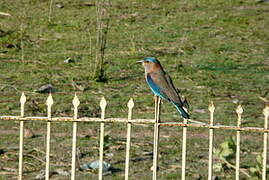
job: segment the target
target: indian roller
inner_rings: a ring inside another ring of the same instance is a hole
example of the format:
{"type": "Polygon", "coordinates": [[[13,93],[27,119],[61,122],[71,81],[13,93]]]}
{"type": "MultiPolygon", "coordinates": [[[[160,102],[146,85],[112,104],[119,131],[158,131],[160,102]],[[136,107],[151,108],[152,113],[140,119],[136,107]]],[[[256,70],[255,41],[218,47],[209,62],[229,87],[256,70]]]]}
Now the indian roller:
{"type": "Polygon", "coordinates": [[[175,87],[170,77],[164,70],[162,66],[158,60],[156,58],[152,57],[147,57],[137,63],[142,63],[145,69],[145,79],[151,90],[155,95],[160,97],[172,103],[176,108],[182,117],[186,119],[190,119],[189,115],[183,107],[183,103],[175,88],[175,87]]]}

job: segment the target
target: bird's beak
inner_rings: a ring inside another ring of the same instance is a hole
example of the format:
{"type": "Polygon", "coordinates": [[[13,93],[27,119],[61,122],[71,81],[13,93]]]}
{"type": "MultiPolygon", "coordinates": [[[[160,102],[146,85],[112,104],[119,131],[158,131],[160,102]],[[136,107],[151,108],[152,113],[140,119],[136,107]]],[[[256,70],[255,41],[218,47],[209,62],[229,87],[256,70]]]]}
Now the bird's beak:
{"type": "Polygon", "coordinates": [[[143,63],[144,61],[145,60],[141,60],[137,61],[137,63],[143,63]]]}

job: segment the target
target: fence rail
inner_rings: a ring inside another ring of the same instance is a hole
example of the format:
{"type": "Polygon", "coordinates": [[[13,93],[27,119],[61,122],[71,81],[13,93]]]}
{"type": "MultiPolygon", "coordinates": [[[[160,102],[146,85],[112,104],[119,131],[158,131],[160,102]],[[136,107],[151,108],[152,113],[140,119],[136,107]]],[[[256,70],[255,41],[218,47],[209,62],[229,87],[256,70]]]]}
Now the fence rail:
{"type": "Polygon", "coordinates": [[[214,125],[214,112],[215,108],[212,101],[209,105],[209,111],[210,115],[209,124],[205,123],[189,123],[192,122],[196,122],[198,121],[183,119],[183,123],[177,122],[161,122],[160,117],[161,102],[160,98],[155,97],[155,119],[132,119],[132,111],[134,104],[132,97],[127,104],[128,110],[128,118],[105,118],[105,113],[107,102],[103,96],[100,102],[101,112],[101,118],[92,118],[86,117],[78,118],[78,107],[80,103],[76,93],[72,102],[74,109],[74,113],[73,117],[52,117],[51,111],[53,103],[53,99],[51,93],[48,97],[46,102],[47,108],[47,117],[26,117],[24,109],[26,101],[26,97],[23,92],[20,99],[21,109],[20,116],[0,116],[0,120],[7,121],[13,120],[14,121],[20,121],[19,163],[18,170],[18,178],[19,180],[23,179],[23,158],[24,136],[24,121],[47,121],[46,146],[46,155],[45,178],[47,180],[49,179],[50,163],[50,146],[51,122],[57,121],[62,122],[69,121],[73,122],[72,149],[71,176],[71,180],[75,180],[76,166],[76,151],[77,123],[82,122],[99,122],[100,124],[99,171],[98,176],[100,180],[103,178],[103,159],[104,137],[104,131],[105,123],[127,123],[126,140],[125,176],[125,180],[128,180],[129,176],[129,166],[132,124],[137,123],[148,123],[154,125],[153,162],[152,171],[153,169],[152,179],[155,180],[158,178],[158,159],[160,126],[179,126],[183,127],[182,144],[182,160],[181,179],[185,180],[186,172],[186,160],[187,128],[207,128],[209,132],[208,165],[208,180],[211,180],[213,175],[213,153],[214,131],[218,129],[231,130],[236,131],[236,152],[235,179],[239,180],[240,176],[240,135],[241,131],[263,133],[263,147],[262,176],[262,180],[266,180],[267,153],[268,139],[268,131],[269,133],[268,124],[269,108],[268,104],[263,110],[264,120],[264,128],[254,127],[241,127],[241,120],[243,109],[241,105],[238,106],[236,110],[237,116],[237,126],[232,126],[214,125]]]}

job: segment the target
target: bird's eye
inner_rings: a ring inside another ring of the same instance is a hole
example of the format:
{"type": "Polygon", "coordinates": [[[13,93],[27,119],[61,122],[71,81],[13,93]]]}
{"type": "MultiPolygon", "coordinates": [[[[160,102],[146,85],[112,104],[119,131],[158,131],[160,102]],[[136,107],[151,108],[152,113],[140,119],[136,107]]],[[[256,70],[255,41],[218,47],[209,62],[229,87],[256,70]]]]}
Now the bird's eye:
{"type": "Polygon", "coordinates": [[[144,63],[150,63],[148,61],[144,61],[144,63]]]}

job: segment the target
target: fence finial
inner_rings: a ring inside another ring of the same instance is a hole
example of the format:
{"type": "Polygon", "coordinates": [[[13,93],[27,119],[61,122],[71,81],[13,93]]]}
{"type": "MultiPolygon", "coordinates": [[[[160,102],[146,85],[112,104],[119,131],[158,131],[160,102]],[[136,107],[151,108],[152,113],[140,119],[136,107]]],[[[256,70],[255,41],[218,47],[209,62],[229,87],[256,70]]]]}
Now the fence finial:
{"type": "Polygon", "coordinates": [[[268,118],[269,114],[269,105],[268,103],[264,109],[263,108],[263,113],[266,118],[268,118]]]}
{"type": "Polygon", "coordinates": [[[72,102],[72,103],[74,107],[74,119],[77,119],[78,109],[78,105],[79,107],[80,102],[75,92],[74,98],[72,102]]]}
{"type": "Polygon", "coordinates": [[[209,105],[208,109],[212,114],[214,112],[215,108],[213,101],[211,101],[209,105]]]}
{"type": "Polygon", "coordinates": [[[47,109],[48,118],[51,118],[51,107],[53,104],[53,99],[51,93],[50,93],[46,101],[47,109]]]}
{"type": "Polygon", "coordinates": [[[20,98],[20,102],[21,104],[25,104],[26,100],[26,97],[23,91],[22,94],[20,98]]]}
{"type": "Polygon", "coordinates": [[[236,112],[238,115],[238,116],[242,114],[243,113],[243,109],[241,105],[242,104],[238,105],[237,109],[236,107],[236,112]]]}
{"type": "Polygon", "coordinates": [[[134,103],[133,98],[129,98],[131,99],[129,100],[127,105],[129,110],[128,113],[128,120],[131,120],[132,116],[132,110],[134,106],[134,103]]]}
{"type": "Polygon", "coordinates": [[[21,110],[21,115],[23,118],[24,114],[24,105],[26,101],[26,97],[23,91],[22,94],[20,98],[21,110]]]}
{"type": "Polygon", "coordinates": [[[107,105],[106,98],[105,100],[104,95],[101,99],[100,104],[101,109],[105,109],[107,105]]]}
{"type": "Polygon", "coordinates": [[[77,109],[80,103],[79,99],[78,98],[76,92],[72,101],[72,103],[74,107],[74,109],[77,109]]]}
{"type": "Polygon", "coordinates": [[[127,105],[129,109],[132,109],[134,107],[134,103],[133,98],[129,98],[131,99],[129,100],[127,105]]]}
{"type": "Polygon", "coordinates": [[[76,93],[75,92],[74,98],[72,102],[72,103],[74,107],[78,107],[80,103],[79,99],[78,98],[76,93]]]}
{"type": "Polygon", "coordinates": [[[53,101],[52,94],[50,93],[46,101],[46,105],[50,107],[51,106],[53,105],[53,101]]]}
{"type": "Polygon", "coordinates": [[[105,112],[106,107],[107,103],[105,97],[103,96],[100,102],[100,105],[102,112],[105,112]]]}

